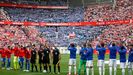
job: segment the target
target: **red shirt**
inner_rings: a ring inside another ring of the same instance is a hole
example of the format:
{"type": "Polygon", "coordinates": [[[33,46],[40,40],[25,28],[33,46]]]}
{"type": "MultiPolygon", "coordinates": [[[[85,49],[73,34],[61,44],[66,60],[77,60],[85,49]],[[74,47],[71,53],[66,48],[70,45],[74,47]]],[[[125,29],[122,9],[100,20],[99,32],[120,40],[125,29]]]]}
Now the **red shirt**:
{"type": "Polygon", "coordinates": [[[7,58],[11,58],[11,55],[12,53],[10,49],[8,49],[7,51],[6,49],[6,54],[7,58]]]}
{"type": "Polygon", "coordinates": [[[18,58],[19,54],[19,48],[18,47],[14,47],[13,52],[14,50],[14,56],[17,56],[18,58]]]}
{"type": "Polygon", "coordinates": [[[2,49],[4,50],[1,50],[1,56],[2,58],[6,58],[6,50],[2,49]]]}
{"type": "Polygon", "coordinates": [[[25,56],[25,52],[24,49],[20,49],[19,52],[19,57],[24,57],[25,56]]]}
{"type": "Polygon", "coordinates": [[[25,58],[29,59],[31,57],[31,53],[29,49],[29,52],[27,49],[25,53],[25,58]]]}

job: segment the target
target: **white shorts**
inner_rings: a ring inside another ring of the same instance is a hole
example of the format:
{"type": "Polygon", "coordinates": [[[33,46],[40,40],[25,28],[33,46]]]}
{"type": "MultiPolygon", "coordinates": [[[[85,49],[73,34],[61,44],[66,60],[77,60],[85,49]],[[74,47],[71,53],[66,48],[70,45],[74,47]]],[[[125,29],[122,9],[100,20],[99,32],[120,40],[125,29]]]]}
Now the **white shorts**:
{"type": "Polygon", "coordinates": [[[117,67],[117,64],[116,59],[110,59],[109,62],[109,66],[112,67],[117,67]]]}
{"type": "Polygon", "coordinates": [[[126,62],[120,62],[120,66],[121,70],[122,68],[126,68],[126,62]]]}
{"type": "Polygon", "coordinates": [[[76,59],[69,59],[69,65],[76,65],[76,59]]]}
{"type": "Polygon", "coordinates": [[[88,67],[93,67],[93,60],[87,60],[86,65],[88,67]]]}
{"type": "Polygon", "coordinates": [[[104,60],[98,60],[97,66],[100,67],[104,67],[104,60]]]}
{"type": "Polygon", "coordinates": [[[131,68],[132,70],[133,66],[133,62],[128,62],[128,68],[131,68]]]}

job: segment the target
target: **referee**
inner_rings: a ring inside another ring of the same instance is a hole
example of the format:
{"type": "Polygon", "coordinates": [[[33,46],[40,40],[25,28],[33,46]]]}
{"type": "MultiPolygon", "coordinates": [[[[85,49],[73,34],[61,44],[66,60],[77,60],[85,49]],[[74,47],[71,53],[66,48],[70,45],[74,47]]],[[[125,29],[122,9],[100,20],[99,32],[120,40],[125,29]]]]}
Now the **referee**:
{"type": "Polygon", "coordinates": [[[32,46],[33,48],[31,52],[31,61],[30,61],[31,63],[32,73],[35,66],[36,72],[38,72],[36,62],[37,53],[36,52],[35,45],[32,46]]]}
{"type": "Polygon", "coordinates": [[[43,72],[48,72],[48,66],[49,68],[49,72],[51,72],[50,57],[50,50],[46,44],[44,47],[43,54],[43,58],[44,70],[43,72]]]}
{"type": "Polygon", "coordinates": [[[52,54],[53,54],[53,60],[54,72],[56,75],[56,65],[58,68],[58,74],[60,74],[60,62],[61,58],[59,50],[57,47],[55,47],[52,54]]]}
{"type": "Polygon", "coordinates": [[[42,72],[42,67],[43,61],[42,56],[43,58],[43,45],[40,45],[40,48],[38,52],[39,60],[39,62],[40,72],[42,72]]]}

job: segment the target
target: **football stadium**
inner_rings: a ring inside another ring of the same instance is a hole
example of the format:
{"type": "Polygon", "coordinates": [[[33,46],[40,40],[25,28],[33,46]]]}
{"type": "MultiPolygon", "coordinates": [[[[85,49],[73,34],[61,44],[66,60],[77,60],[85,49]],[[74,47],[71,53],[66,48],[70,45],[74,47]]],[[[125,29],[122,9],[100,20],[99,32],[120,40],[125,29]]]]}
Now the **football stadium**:
{"type": "Polygon", "coordinates": [[[133,75],[133,0],[0,0],[0,75],[133,75]]]}

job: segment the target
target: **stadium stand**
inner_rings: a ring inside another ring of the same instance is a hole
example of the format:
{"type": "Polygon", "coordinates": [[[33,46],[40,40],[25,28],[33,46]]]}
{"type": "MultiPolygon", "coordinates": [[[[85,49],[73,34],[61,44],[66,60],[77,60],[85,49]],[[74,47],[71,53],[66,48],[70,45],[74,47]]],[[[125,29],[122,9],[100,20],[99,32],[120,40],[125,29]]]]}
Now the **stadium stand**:
{"type": "MultiPolygon", "coordinates": [[[[115,8],[113,8],[109,5],[97,5],[90,8],[90,7],[87,8],[85,14],[85,21],[97,21],[97,22],[101,21],[116,20],[125,20],[132,19],[133,17],[132,15],[133,13],[132,14],[133,9],[132,11],[133,6],[132,2],[131,2],[128,0],[117,0],[117,4],[115,8]]],[[[95,39],[94,38],[93,44],[96,45],[96,41],[100,40],[98,39],[103,39],[103,41],[108,42],[111,40],[114,41],[128,41],[130,38],[130,40],[133,39],[129,37],[132,36],[132,24],[123,25],[119,24],[115,25],[112,25],[107,28],[109,29],[104,30],[102,34],[95,39]]]]}
{"type": "MultiPolygon", "coordinates": [[[[42,42],[45,42],[45,39],[44,38],[39,36],[39,33],[36,28],[31,26],[32,27],[28,26],[29,27],[24,26],[20,26],[6,25],[0,25],[0,37],[1,35],[0,40],[0,44],[1,46],[0,47],[2,47],[10,45],[10,46],[14,44],[15,43],[19,43],[21,45],[27,45],[31,44],[32,41],[34,44],[40,43],[39,44],[42,42]],[[32,34],[33,33],[35,34],[32,34]]],[[[1,18],[0,20],[11,20],[7,14],[6,12],[5,14],[6,10],[5,12],[2,8],[0,12],[1,18]]]]}
{"type": "Polygon", "coordinates": [[[56,9],[54,10],[38,9],[29,9],[13,8],[5,8],[5,9],[9,14],[13,21],[22,21],[20,22],[26,21],[41,22],[55,22],[53,23],[58,22],[79,22],[83,21],[83,12],[84,12],[83,8],[77,7],[78,8],[73,8],[66,10],[68,9],[60,10],[56,9]]]}
{"type": "Polygon", "coordinates": [[[43,5],[48,6],[66,6],[67,4],[67,0],[1,0],[0,2],[2,3],[6,2],[7,3],[20,4],[34,5],[40,5],[45,6],[43,5]]]}
{"type": "MultiPolygon", "coordinates": [[[[81,21],[90,22],[96,21],[98,22],[114,20],[126,20],[131,19],[133,18],[132,14],[133,3],[128,0],[118,0],[115,8],[111,7],[113,6],[109,4],[95,5],[89,6],[85,9],[84,9],[80,7],[75,8],[71,8],[67,10],[59,10],[53,9],[55,10],[39,9],[35,9],[17,8],[4,8],[4,9],[8,14],[12,21],[19,21],[24,22],[22,21],[45,22],[52,22],[56,23],[65,22],[83,22],[81,21]],[[84,15],[83,13],[84,11],[84,15]]],[[[60,46],[67,46],[67,45],[70,41],[70,39],[68,37],[69,34],[74,32],[76,35],[75,39],[73,40],[78,44],[79,44],[83,41],[88,40],[93,40],[94,45],[99,38],[105,40],[103,41],[108,41],[110,37],[110,39],[114,40],[117,36],[117,38],[124,37],[118,40],[129,39],[128,35],[132,36],[132,27],[130,24],[124,25],[117,24],[117,26],[108,26],[94,27],[90,26],[86,27],[49,27],[34,27],[32,28],[36,28],[40,31],[36,33],[39,34],[41,34],[41,32],[43,36],[50,41],[59,45],[60,46]],[[56,38],[57,34],[58,32],[58,38],[56,38]],[[114,36],[115,38],[113,38],[114,36]],[[63,40],[60,40],[61,39],[63,40]]],[[[30,27],[29,30],[30,32],[30,27]]]]}

